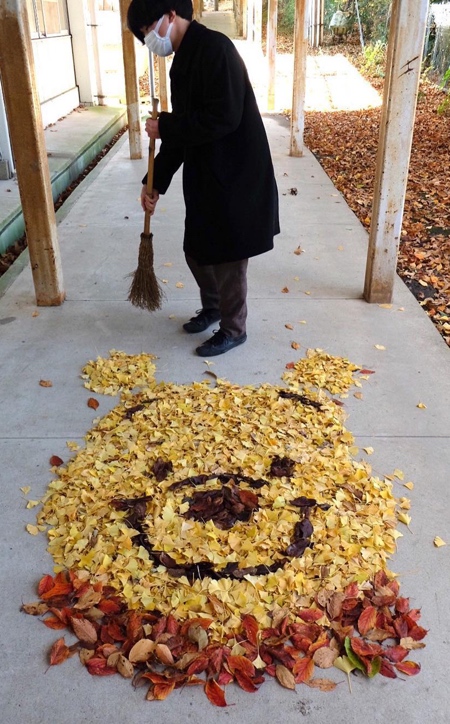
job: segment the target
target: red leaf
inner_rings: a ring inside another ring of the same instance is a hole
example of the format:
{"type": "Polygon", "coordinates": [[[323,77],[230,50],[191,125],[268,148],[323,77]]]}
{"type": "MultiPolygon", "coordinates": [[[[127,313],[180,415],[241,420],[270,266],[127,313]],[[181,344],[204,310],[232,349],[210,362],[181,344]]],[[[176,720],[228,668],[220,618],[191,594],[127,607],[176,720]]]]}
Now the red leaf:
{"type": "Polygon", "coordinates": [[[320,619],[325,614],[317,609],[298,609],[296,612],[301,619],[306,622],[314,622],[320,619]]]}
{"type": "Polygon", "coordinates": [[[376,372],[369,369],[362,369],[358,371],[360,372],[358,373],[362,374],[366,374],[365,375],[369,374],[373,374],[376,372]]]}
{"type": "Polygon", "coordinates": [[[403,662],[396,664],[395,668],[399,671],[409,676],[417,675],[420,672],[421,668],[419,664],[412,661],[403,661],[403,662]]]}
{"type": "Polygon", "coordinates": [[[235,678],[239,686],[245,691],[249,693],[257,692],[257,688],[251,678],[245,673],[237,669],[234,673],[235,678]]]}
{"type": "Polygon", "coordinates": [[[315,666],[312,658],[306,657],[297,660],[294,665],[293,671],[295,678],[296,683],[302,683],[312,678],[314,671],[315,666]]]}
{"type": "Polygon", "coordinates": [[[86,667],[91,675],[96,676],[105,676],[112,675],[117,673],[117,668],[108,667],[107,662],[104,658],[95,657],[86,662],[86,667]]]}
{"type": "Polygon", "coordinates": [[[258,637],[259,627],[255,617],[249,614],[247,614],[242,617],[242,626],[246,634],[248,639],[254,646],[258,646],[258,637]]]}
{"type": "Polygon", "coordinates": [[[412,627],[409,631],[409,637],[413,638],[414,641],[419,641],[423,639],[426,635],[427,634],[427,630],[420,626],[417,626],[417,625],[412,627]]]}
{"type": "Polygon", "coordinates": [[[92,409],[95,410],[97,410],[99,406],[99,402],[95,398],[91,397],[87,399],[87,406],[92,409]]]}
{"type": "Polygon", "coordinates": [[[52,647],[49,655],[50,665],[58,665],[64,662],[70,655],[70,651],[65,643],[64,636],[55,642],[52,647]]]}
{"type": "Polygon", "coordinates": [[[363,635],[367,634],[367,632],[374,628],[376,623],[377,617],[377,610],[372,606],[368,606],[361,614],[358,620],[358,629],[360,634],[363,635]]]}
{"type": "Polygon", "coordinates": [[[226,707],[225,695],[223,690],[214,679],[209,679],[205,684],[204,690],[207,697],[212,704],[219,707],[226,707]]]}
{"type": "Polygon", "coordinates": [[[358,596],[359,592],[358,584],[355,581],[347,586],[344,592],[345,594],[345,598],[355,598],[358,596]]]}
{"type": "Polygon", "coordinates": [[[395,672],[394,668],[391,663],[390,663],[384,659],[382,659],[380,671],[379,673],[383,676],[385,677],[394,679],[397,678],[397,674],[395,672]]]}
{"type": "Polygon", "coordinates": [[[118,613],[121,609],[121,604],[113,599],[103,599],[97,604],[97,608],[98,608],[106,615],[112,615],[118,613]]]}
{"type": "Polygon", "coordinates": [[[57,467],[63,464],[63,460],[58,456],[54,455],[50,457],[49,462],[51,466],[53,466],[57,467]]]}
{"type": "Polygon", "coordinates": [[[295,363],[293,362],[288,362],[285,367],[287,368],[285,369],[294,369],[295,367],[295,363]]]}
{"type": "Polygon", "coordinates": [[[398,597],[395,603],[395,610],[399,613],[403,614],[408,613],[409,609],[409,605],[410,603],[409,598],[398,597]]]}
{"type": "Polygon", "coordinates": [[[167,621],[166,628],[167,632],[174,635],[178,634],[180,628],[180,624],[178,622],[172,614],[168,614],[170,615],[167,617],[167,621]]]}
{"type": "Polygon", "coordinates": [[[66,624],[56,617],[51,617],[44,620],[43,621],[44,625],[45,625],[49,628],[55,630],[61,630],[66,628],[66,624]]]}
{"type": "Polygon", "coordinates": [[[54,583],[53,578],[52,576],[47,574],[48,575],[43,576],[38,585],[38,594],[40,597],[49,590],[53,587],[54,583]]]}
{"type": "Polygon", "coordinates": [[[209,662],[209,658],[206,654],[202,654],[192,662],[187,669],[186,672],[189,676],[201,673],[205,671],[208,666],[209,662]]]}
{"type": "Polygon", "coordinates": [[[398,663],[404,660],[409,652],[409,651],[401,646],[394,646],[386,648],[383,652],[383,656],[393,663],[398,663]]]}
{"type": "Polygon", "coordinates": [[[220,685],[227,685],[233,681],[234,679],[233,675],[224,669],[220,672],[220,673],[217,679],[217,683],[220,685]]]}

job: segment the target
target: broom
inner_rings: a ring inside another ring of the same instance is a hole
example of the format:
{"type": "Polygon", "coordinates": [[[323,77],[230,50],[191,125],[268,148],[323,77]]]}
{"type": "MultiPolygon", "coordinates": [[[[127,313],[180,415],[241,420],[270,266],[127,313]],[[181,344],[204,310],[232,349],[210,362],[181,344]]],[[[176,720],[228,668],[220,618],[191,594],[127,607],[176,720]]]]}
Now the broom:
{"type": "MultiPolygon", "coordinates": [[[[129,290],[128,299],[133,305],[151,312],[161,308],[163,293],[154,271],[153,265],[154,261],[153,246],[153,235],[150,231],[150,212],[145,209],[144,230],[141,235],[138,258],[138,266],[132,275],[133,279],[129,290]]],[[[149,151],[147,185],[147,192],[152,195],[153,185],[153,176],[155,145],[155,140],[150,138],[149,151]]],[[[157,120],[158,99],[152,98],[152,118],[157,120]]]]}

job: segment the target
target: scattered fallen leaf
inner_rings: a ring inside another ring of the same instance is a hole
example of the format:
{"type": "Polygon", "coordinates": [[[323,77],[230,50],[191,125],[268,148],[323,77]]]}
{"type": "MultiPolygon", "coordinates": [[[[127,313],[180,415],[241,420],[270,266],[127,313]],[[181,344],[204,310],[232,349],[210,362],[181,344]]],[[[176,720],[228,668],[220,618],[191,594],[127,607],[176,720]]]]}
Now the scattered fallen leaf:
{"type": "Polygon", "coordinates": [[[87,399],[87,406],[91,408],[92,409],[97,410],[99,406],[99,402],[95,398],[91,397],[87,399]]]}
{"type": "Polygon", "coordinates": [[[433,541],[435,547],[441,547],[446,545],[446,543],[441,537],[437,536],[436,535],[433,541]]]}
{"type": "Polygon", "coordinates": [[[299,246],[294,250],[294,254],[298,255],[302,255],[300,254],[304,253],[304,249],[301,248],[301,246],[299,246]]]}
{"type": "Polygon", "coordinates": [[[379,350],[384,350],[387,348],[384,346],[379,344],[375,344],[374,347],[379,350]]]}
{"type": "Polygon", "coordinates": [[[53,384],[50,380],[46,380],[42,379],[40,380],[39,381],[39,385],[42,387],[52,387],[53,385],[53,384]]]}
{"type": "Polygon", "coordinates": [[[416,405],[418,407],[416,408],[422,409],[426,409],[426,405],[424,403],[420,402],[416,405]]]}
{"type": "Polygon", "coordinates": [[[51,466],[59,467],[59,466],[63,464],[63,460],[58,456],[54,455],[50,458],[49,462],[51,466]]]}
{"type": "Polygon", "coordinates": [[[184,283],[180,282],[178,282],[175,284],[176,288],[182,288],[184,287],[184,283]]]}
{"type": "Polygon", "coordinates": [[[219,707],[226,707],[225,695],[223,690],[214,679],[208,679],[205,684],[204,689],[207,697],[212,704],[219,707]]]}
{"type": "Polygon", "coordinates": [[[290,329],[288,330],[293,330],[294,328],[292,324],[286,323],[285,326],[285,328],[290,329]]]}
{"type": "Polygon", "coordinates": [[[289,293],[289,291],[288,287],[284,287],[281,291],[283,292],[281,293],[289,293]]]}
{"type": "Polygon", "coordinates": [[[34,525],[30,524],[27,524],[26,527],[27,532],[31,535],[38,535],[39,531],[38,527],[34,525]]]}
{"type": "Polygon", "coordinates": [[[291,343],[291,347],[296,350],[300,348],[300,344],[294,341],[292,342],[291,343]]]}
{"type": "Polygon", "coordinates": [[[288,689],[295,690],[296,686],[296,682],[293,673],[285,666],[281,664],[276,666],[275,674],[278,681],[283,687],[288,689]]]}
{"type": "Polygon", "coordinates": [[[50,666],[58,665],[64,662],[70,655],[70,651],[65,642],[64,636],[55,642],[52,647],[49,656],[50,666]]]}

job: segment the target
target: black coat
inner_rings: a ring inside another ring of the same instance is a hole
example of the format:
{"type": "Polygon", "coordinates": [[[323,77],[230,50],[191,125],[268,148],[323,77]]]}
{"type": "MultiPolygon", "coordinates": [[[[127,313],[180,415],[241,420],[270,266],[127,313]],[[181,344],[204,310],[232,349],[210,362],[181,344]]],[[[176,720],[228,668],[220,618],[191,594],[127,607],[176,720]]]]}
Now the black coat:
{"type": "Polygon", "coordinates": [[[184,251],[200,264],[214,264],[240,260],[263,253],[273,248],[273,236],[279,232],[278,195],[266,133],[245,66],[230,38],[192,21],[187,30],[175,55],[170,73],[171,83],[172,113],[162,112],[159,121],[161,148],[155,159],[154,186],[162,195],[166,192],[174,174],[183,163],[183,189],[186,208],[184,251]]]}

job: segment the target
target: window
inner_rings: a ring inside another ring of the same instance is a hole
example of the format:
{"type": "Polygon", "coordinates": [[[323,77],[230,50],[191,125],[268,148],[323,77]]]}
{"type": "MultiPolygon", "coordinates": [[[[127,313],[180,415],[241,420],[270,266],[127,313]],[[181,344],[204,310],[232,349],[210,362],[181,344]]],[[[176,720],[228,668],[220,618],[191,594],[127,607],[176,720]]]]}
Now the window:
{"type": "Polygon", "coordinates": [[[67,4],[66,0],[27,0],[30,27],[32,36],[37,37],[45,37],[64,34],[68,34],[69,29],[68,25],[67,4]]]}

